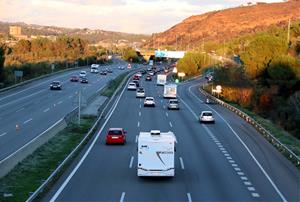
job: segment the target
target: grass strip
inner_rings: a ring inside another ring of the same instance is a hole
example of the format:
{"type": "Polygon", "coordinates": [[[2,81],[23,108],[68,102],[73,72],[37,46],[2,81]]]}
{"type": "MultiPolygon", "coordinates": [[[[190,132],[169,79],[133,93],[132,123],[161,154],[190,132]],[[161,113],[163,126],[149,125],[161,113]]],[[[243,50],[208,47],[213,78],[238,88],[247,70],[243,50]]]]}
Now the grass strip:
{"type": "Polygon", "coordinates": [[[10,172],[7,175],[0,179],[0,201],[11,202],[25,201],[30,195],[33,192],[43,183],[66,157],[79,143],[83,138],[91,127],[94,122],[96,117],[89,116],[87,117],[82,117],[81,124],[79,127],[75,122],[71,122],[67,127],[55,136],[45,144],[39,148],[32,154],[26,158],[21,162],[10,172]]]}
{"type": "Polygon", "coordinates": [[[109,98],[113,95],[115,91],[124,79],[128,73],[124,73],[120,75],[115,79],[110,81],[109,81],[108,85],[105,87],[101,94],[103,96],[109,97],[109,98]]]}

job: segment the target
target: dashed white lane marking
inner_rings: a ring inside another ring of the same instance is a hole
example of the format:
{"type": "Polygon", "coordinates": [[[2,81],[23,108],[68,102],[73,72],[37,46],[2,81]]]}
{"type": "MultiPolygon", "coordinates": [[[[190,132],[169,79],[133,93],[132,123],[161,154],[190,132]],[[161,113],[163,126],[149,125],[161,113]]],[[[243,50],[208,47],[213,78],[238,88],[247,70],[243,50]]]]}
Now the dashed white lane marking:
{"type": "Polygon", "coordinates": [[[249,191],[255,191],[255,188],[253,187],[247,187],[249,191]]]}
{"type": "Polygon", "coordinates": [[[122,192],[120,200],[120,202],[123,202],[125,197],[125,192],[122,192]]]}
{"type": "Polygon", "coordinates": [[[139,107],[142,108],[142,107],[141,103],[139,107]]]}
{"type": "Polygon", "coordinates": [[[1,137],[7,134],[7,132],[3,132],[5,133],[0,134],[0,138],[1,137]]]}
{"type": "Polygon", "coordinates": [[[136,144],[138,140],[138,135],[136,135],[135,142],[136,144]]]}
{"type": "Polygon", "coordinates": [[[141,116],[141,112],[139,112],[139,116],[141,116]]]}
{"type": "Polygon", "coordinates": [[[26,108],[22,108],[20,109],[19,109],[15,112],[19,112],[25,109],[26,108]]]}
{"type": "Polygon", "coordinates": [[[253,184],[251,182],[247,181],[245,181],[244,184],[248,186],[251,186],[253,184]]]}
{"type": "Polygon", "coordinates": [[[140,97],[140,102],[142,102],[142,99],[140,97]]]}
{"type": "Polygon", "coordinates": [[[161,100],[161,103],[163,103],[163,100],[161,100]]]}
{"type": "Polygon", "coordinates": [[[49,111],[50,109],[51,108],[46,108],[48,109],[43,110],[44,113],[49,111]]]}
{"type": "Polygon", "coordinates": [[[238,175],[244,175],[244,173],[242,172],[237,172],[238,175]]]}
{"type": "Polygon", "coordinates": [[[261,196],[257,193],[252,193],[252,196],[255,197],[259,197],[261,196]]]}
{"type": "Polygon", "coordinates": [[[188,202],[192,202],[191,194],[189,193],[187,193],[188,202]]]}
{"type": "Polygon", "coordinates": [[[132,168],[134,157],[132,156],[130,161],[129,168],[132,168]]]}
{"type": "Polygon", "coordinates": [[[26,124],[33,120],[32,118],[29,119],[23,122],[25,124],[26,124]]]}
{"type": "Polygon", "coordinates": [[[248,180],[248,178],[244,176],[242,176],[241,179],[244,180],[248,180]]]}
{"type": "Polygon", "coordinates": [[[63,103],[63,101],[60,101],[57,103],[58,105],[63,103]]]}
{"type": "Polygon", "coordinates": [[[236,171],[240,171],[242,170],[238,167],[235,167],[234,170],[236,171]]]}
{"type": "Polygon", "coordinates": [[[168,113],[167,112],[165,113],[168,118],[168,113]]]}
{"type": "Polygon", "coordinates": [[[169,123],[170,127],[173,127],[172,123],[170,121],[169,123]]]}
{"type": "Polygon", "coordinates": [[[67,97],[70,99],[73,97],[71,95],[67,97]]]}
{"type": "Polygon", "coordinates": [[[137,127],[140,127],[140,122],[138,121],[137,127]]]}
{"type": "Polygon", "coordinates": [[[184,170],[185,169],[182,157],[179,157],[180,162],[182,170],[184,170]]]}

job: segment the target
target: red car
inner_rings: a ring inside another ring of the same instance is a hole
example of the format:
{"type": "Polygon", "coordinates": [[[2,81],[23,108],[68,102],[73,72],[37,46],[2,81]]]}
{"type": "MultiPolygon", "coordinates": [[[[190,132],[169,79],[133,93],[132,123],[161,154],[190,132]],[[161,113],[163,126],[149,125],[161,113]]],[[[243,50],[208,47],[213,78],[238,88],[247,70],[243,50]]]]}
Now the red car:
{"type": "Polygon", "coordinates": [[[78,82],[79,81],[79,77],[74,75],[72,77],[71,75],[70,81],[73,82],[78,82]]]}
{"type": "Polygon", "coordinates": [[[132,80],[139,80],[141,78],[137,75],[134,75],[132,80]]]}
{"type": "Polygon", "coordinates": [[[110,128],[107,133],[106,138],[106,144],[125,144],[126,140],[126,136],[125,135],[126,131],[122,128],[110,128]]]}

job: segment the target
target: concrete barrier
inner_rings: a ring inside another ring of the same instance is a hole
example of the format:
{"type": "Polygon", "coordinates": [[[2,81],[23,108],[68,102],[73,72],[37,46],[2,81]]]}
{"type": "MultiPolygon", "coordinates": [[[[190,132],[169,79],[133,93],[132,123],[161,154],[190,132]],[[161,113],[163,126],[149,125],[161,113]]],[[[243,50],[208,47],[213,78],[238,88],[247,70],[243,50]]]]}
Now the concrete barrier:
{"type": "Polygon", "coordinates": [[[0,161],[0,178],[6,175],[7,174],[20,162],[35,151],[39,147],[44,144],[59,132],[64,129],[67,125],[64,119],[61,119],[58,121],[50,127],[45,131],[27,143],[19,149],[4,159],[0,161]]]}

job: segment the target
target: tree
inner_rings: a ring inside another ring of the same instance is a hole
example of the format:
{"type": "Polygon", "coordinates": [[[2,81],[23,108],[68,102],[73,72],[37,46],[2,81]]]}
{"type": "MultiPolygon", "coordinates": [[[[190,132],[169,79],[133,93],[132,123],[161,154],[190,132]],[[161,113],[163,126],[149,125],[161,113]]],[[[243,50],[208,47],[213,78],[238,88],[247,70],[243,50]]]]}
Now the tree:
{"type": "Polygon", "coordinates": [[[139,58],[136,51],[134,49],[130,48],[125,48],[123,51],[123,59],[131,62],[138,62],[139,60],[139,58]]]}
{"type": "Polygon", "coordinates": [[[286,41],[279,37],[272,36],[267,34],[263,34],[256,37],[255,37],[245,49],[245,51],[241,53],[241,58],[244,63],[245,67],[246,74],[251,78],[254,79],[258,78],[268,66],[274,58],[278,57],[287,53],[287,46],[286,41]]]}
{"type": "Polygon", "coordinates": [[[199,74],[201,69],[210,63],[209,62],[208,55],[197,52],[187,52],[184,57],[178,61],[177,66],[178,72],[183,72],[188,75],[190,75],[190,76],[199,74]]]}

